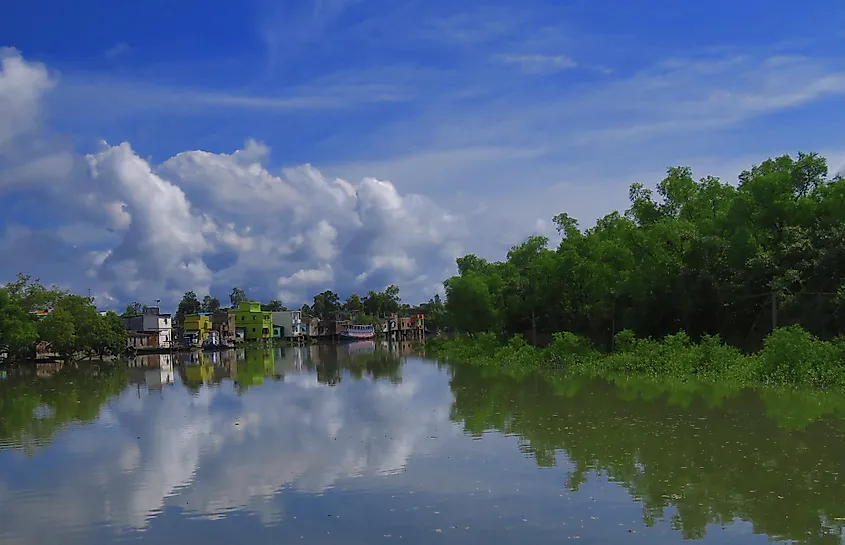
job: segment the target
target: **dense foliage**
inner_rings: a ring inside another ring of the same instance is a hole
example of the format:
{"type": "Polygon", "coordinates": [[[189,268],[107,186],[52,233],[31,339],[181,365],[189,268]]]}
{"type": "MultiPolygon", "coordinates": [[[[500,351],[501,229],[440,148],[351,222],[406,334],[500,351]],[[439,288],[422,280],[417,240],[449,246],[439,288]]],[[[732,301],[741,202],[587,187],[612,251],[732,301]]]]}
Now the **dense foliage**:
{"type": "Polygon", "coordinates": [[[126,348],[126,332],[120,317],[113,312],[99,314],[91,298],[72,294],[57,288],[48,288],[27,275],[19,275],[16,280],[0,287],[0,361],[20,361],[34,357],[36,344],[40,342],[47,343],[53,351],[67,361],[82,356],[97,356],[117,355],[126,348]],[[38,312],[49,314],[39,316],[38,312]]]}
{"type": "Polygon", "coordinates": [[[557,248],[550,249],[546,237],[535,236],[512,248],[503,262],[489,262],[472,254],[458,259],[459,275],[446,280],[448,322],[457,332],[507,334],[537,332],[541,338],[560,331],[571,331],[609,349],[617,332],[627,328],[640,338],[658,338],[684,330],[695,341],[709,334],[744,349],[759,349],[763,338],[776,326],[799,324],[818,337],[829,339],[845,330],[845,181],[840,177],[828,178],[826,160],[814,154],[799,154],[796,160],[788,156],[771,159],[740,174],[736,186],[708,176],[696,182],[689,168],[671,168],[654,193],[637,183],[630,187],[630,208],[623,214],[614,212],[598,220],[594,227],[581,231],[572,217],[562,214],[553,219],[562,238],[557,248]]]}
{"type": "Polygon", "coordinates": [[[788,384],[812,387],[845,387],[845,337],[823,342],[798,326],[790,326],[777,329],[766,337],[762,350],[748,356],[732,346],[722,343],[718,337],[706,335],[698,342],[694,342],[684,332],[668,335],[663,340],[637,339],[629,329],[616,335],[616,350],[608,354],[597,350],[588,339],[567,332],[554,334],[552,342],[542,348],[529,345],[520,334],[513,337],[503,345],[496,336],[487,333],[471,338],[463,337],[447,340],[434,340],[426,345],[429,352],[446,359],[471,363],[478,366],[503,368],[528,372],[536,370],[571,370],[610,378],[633,375],[653,378],[690,379],[725,382],[737,385],[788,384]]]}

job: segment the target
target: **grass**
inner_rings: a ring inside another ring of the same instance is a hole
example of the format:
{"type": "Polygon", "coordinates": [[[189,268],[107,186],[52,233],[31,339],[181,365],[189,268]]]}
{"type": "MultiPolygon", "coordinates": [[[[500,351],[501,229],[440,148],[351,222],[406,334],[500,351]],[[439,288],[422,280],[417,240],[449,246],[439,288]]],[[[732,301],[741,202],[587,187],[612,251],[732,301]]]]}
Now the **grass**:
{"type": "Polygon", "coordinates": [[[522,336],[514,336],[504,344],[493,334],[482,334],[475,337],[461,337],[447,340],[435,339],[426,344],[426,350],[441,358],[483,366],[505,368],[515,373],[528,373],[547,370],[567,370],[608,378],[627,376],[649,377],[653,379],[694,380],[710,382],[726,382],[739,386],[770,384],[818,388],[845,387],[845,338],[840,337],[831,341],[821,341],[797,325],[776,329],[765,339],[764,346],[758,353],[749,355],[721,342],[718,336],[706,336],[695,343],[683,331],[658,340],[636,338],[628,329],[616,335],[616,351],[604,353],[596,349],[588,340],[568,332],[556,333],[547,348],[537,348],[528,344],[522,336]]]}

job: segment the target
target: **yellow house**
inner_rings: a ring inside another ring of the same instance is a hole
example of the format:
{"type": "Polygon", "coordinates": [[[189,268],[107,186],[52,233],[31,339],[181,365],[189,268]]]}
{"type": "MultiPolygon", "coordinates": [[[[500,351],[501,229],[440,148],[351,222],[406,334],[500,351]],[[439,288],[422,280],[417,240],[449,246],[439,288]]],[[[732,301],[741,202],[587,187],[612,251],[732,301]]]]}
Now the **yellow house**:
{"type": "Polygon", "coordinates": [[[203,345],[209,336],[209,333],[212,329],[212,322],[209,314],[201,314],[185,315],[183,328],[185,341],[194,345],[203,345]]]}

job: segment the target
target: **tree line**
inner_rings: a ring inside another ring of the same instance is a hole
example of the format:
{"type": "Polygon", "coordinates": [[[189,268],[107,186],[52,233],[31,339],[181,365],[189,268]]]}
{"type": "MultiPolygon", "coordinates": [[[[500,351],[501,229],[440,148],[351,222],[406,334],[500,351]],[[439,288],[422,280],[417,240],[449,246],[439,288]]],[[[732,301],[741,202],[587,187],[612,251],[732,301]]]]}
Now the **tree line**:
{"type": "MultiPolygon", "coordinates": [[[[370,324],[389,314],[425,313],[429,326],[472,335],[486,331],[504,335],[520,333],[538,337],[565,330],[587,338],[600,347],[611,348],[618,332],[628,329],[640,338],[659,338],[682,331],[695,341],[708,334],[745,349],[757,348],[775,326],[798,324],[820,338],[830,339],[845,329],[845,178],[828,175],[827,160],[816,154],[799,153],[796,159],[787,155],[768,160],[740,173],[736,185],[709,176],[696,180],[688,167],[671,167],[653,191],[638,182],[629,188],[629,209],[601,217],[591,229],[581,229],[573,217],[561,213],[553,219],[562,240],[552,249],[546,236],[534,236],[511,248],[504,261],[489,261],[472,254],[457,259],[458,274],[445,281],[446,302],[437,297],[415,307],[402,302],[397,285],[362,295],[352,293],[344,300],[330,289],[313,296],[312,302],[299,308],[304,314],[324,319],[351,318],[370,324]]],[[[24,353],[37,339],[53,339],[66,355],[87,352],[106,354],[118,345],[109,331],[117,329],[116,315],[99,317],[89,299],[45,287],[23,275],[0,291],[0,354],[24,353]],[[29,312],[45,308],[60,310],[44,322],[35,320],[29,312]],[[98,330],[86,327],[96,321],[98,330]]],[[[187,292],[178,305],[176,323],[188,314],[220,310],[220,299],[187,292]]],[[[235,286],[228,297],[232,307],[248,299],[245,290],[235,286]]],[[[144,306],[133,302],[124,309],[123,317],[143,313],[144,306]]],[[[261,303],[265,311],[287,310],[280,300],[261,303]]]]}
{"type": "MultiPolygon", "coordinates": [[[[399,286],[391,285],[381,291],[370,290],[363,296],[353,292],[345,299],[341,299],[339,294],[331,290],[326,290],[313,296],[311,304],[305,303],[299,309],[304,316],[315,317],[323,320],[342,319],[353,320],[357,323],[379,323],[382,318],[394,313],[405,317],[417,312],[425,314],[428,324],[435,328],[445,328],[445,305],[438,294],[427,302],[414,306],[402,301],[399,286]]],[[[206,295],[200,300],[194,291],[188,291],[181,299],[178,306],[175,321],[181,324],[186,315],[200,313],[213,313],[222,308],[219,298],[206,295]]],[[[250,300],[242,288],[234,287],[229,296],[229,301],[232,308],[250,300]]],[[[270,312],[291,310],[278,299],[260,303],[262,310],[270,312]]],[[[145,306],[135,302],[127,305],[122,316],[131,316],[143,314],[145,306]]]]}
{"type": "Polygon", "coordinates": [[[473,335],[481,332],[550,336],[553,332],[570,331],[609,349],[617,332],[628,329],[640,337],[660,338],[683,330],[695,341],[708,334],[745,349],[759,348],[762,340],[775,327],[797,323],[820,338],[829,339],[845,331],[845,180],[840,176],[829,177],[826,160],[815,153],[799,153],[796,159],[786,155],[768,160],[741,173],[735,185],[710,176],[696,180],[688,167],[671,167],[653,191],[636,182],[629,189],[630,208],[601,217],[590,229],[581,230],[575,218],[563,213],[553,219],[562,239],[555,249],[544,236],[533,236],[510,250],[505,260],[492,262],[470,254],[457,260],[459,274],[446,280],[446,322],[457,331],[473,335]]]}
{"type": "Polygon", "coordinates": [[[0,287],[0,361],[19,361],[31,358],[39,341],[49,343],[53,351],[66,360],[73,360],[81,357],[118,355],[126,349],[126,333],[122,320],[115,312],[100,314],[94,305],[92,298],[73,294],[55,287],[48,288],[29,275],[19,274],[15,280],[0,287]],[[50,314],[39,316],[38,312],[50,314]]]}

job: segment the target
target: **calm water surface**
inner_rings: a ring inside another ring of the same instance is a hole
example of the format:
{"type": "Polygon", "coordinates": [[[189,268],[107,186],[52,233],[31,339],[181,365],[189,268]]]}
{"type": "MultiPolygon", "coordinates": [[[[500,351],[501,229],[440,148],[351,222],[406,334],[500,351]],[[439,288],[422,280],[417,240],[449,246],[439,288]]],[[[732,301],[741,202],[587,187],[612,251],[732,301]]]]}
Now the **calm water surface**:
{"type": "Polygon", "coordinates": [[[255,349],[175,357],[147,355],[124,366],[80,365],[78,369],[48,366],[0,375],[0,544],[178,543],[184,545],[291,543],[557,543],[573,540],[583,543],[766,543],[772,541],[840,544],[845,523],[845,402],[840,395],[666,387],[634,381],[618,384],[571,378],[515,377],[476,368],[438,364],[412,355],[408,346],[385,348],[366,343],[334,347],[255,349]]]}

